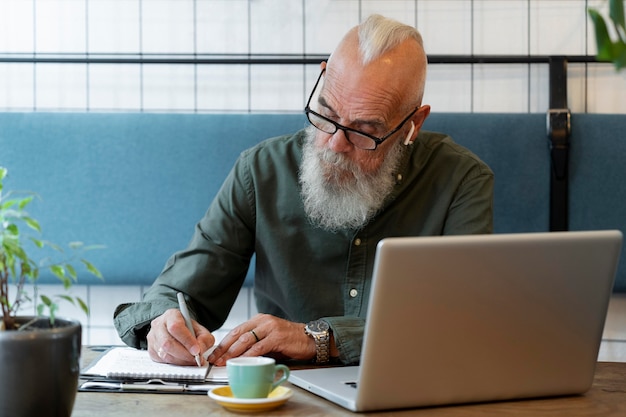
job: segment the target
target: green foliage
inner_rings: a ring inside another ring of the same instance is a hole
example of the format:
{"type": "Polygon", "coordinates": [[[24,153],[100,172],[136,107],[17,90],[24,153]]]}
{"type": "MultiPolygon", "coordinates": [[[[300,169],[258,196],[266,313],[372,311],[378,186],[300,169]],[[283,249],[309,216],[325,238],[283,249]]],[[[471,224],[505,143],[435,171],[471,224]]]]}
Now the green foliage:
{"type": "Polygon", "coordinates": [[[609,30],[609,23],[601,13],[595,9],[589,9],[588,13],[594,25],[597,48],[597,59],[600,61],[606,61],[613,62],[617,71],[626,67],[626,24],[624,10],[624,0],[608,0],[609,6],[609,10],[608,17],[613,29],[617,36],[615,40],[610,37],[609,30]]]}
{"type": "Polygon", "coordinates": [[[3,181],[7,175],[7,170],[0,166],[0,303],[2,310],[2,323],[6,329],[14,329],[14,318],[23,302],[32,301],[26,287],[27,283],[32,285],[38,315],[49,314],[51,325],[53,325],[58,307],[58,303],[63,300],[79,306],[87,314],[89,313],[87,305],[82,299],[65,294],[51,296],[45,295],[35,296],[38,292],[37,282],[40,270],[47,269],[63,284],[65,291],[69,291],[74,283],[78,282],[78,273],[74,265],[79,262],[87,272],[102,280],[101,272],[90,262],[80,256],[81,252],[99,248],[99,246],[86,246],[81,242],[71,242],[68,246],[69,252],[60,246],[33,236],[25,236],[21,227],[26,225],[26,230],[41,236],[41,228],[38,222],[27,214],[26,209],[35,197],[31,194],[21,197],[13,197],[14,193],[3,193],[3,181]],[[62,260],[55,260],[48,256],[37,262],[32,258],[32,252],[57,253],[62,260]],[[9,284],[16,286],[16,294],[9,296],[9,284]]]}

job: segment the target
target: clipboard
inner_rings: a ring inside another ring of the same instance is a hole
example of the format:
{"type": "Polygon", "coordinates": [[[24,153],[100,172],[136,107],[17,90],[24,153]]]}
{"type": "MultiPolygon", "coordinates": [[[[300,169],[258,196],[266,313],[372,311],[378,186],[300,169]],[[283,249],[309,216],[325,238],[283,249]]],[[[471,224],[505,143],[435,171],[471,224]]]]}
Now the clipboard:
{"type": "Polygon", "coordinates": [[[206,382],[202,383],[167,382],[159,379],[155,379],[144,381],[130,381],[107,379],[88,379],[83,381],[79,384],[78,391],[82,392],[128,393],[165,394],[194,394],[207,395],[208,391],[216,387],[228,385],[225,383],[206,382]]]}

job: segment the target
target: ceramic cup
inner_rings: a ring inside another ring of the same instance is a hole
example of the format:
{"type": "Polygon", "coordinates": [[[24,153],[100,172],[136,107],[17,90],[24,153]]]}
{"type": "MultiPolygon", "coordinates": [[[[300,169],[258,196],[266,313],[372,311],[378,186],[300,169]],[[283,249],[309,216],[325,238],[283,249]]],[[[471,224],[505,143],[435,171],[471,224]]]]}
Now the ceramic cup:
{"type": "Polygon", "coordinates": [[[276,364],[274,359],[266,357],[239,357],[227,360],[227,372],[229,384],[233,395],[238,398],[264,398],[268,396],[271,391],[279,385],[287,380],[289,376],[289,368],[281,364],[276,364]],[[276,380],[276,376],[282,371],[282,376],[276,380]]]}

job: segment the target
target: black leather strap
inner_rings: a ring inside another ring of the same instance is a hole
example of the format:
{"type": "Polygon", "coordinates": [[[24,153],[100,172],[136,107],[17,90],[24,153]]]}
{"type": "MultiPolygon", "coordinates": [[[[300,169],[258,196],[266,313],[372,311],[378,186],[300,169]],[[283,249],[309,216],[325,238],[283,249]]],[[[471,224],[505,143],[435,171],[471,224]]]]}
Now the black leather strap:
{"type": "Polygon", "coordinates": [[[569,177],[568,172],[571,123],[571,114],[567,106],[567,62],[564,57],[551,57],[549,65],[550,79],[550,108],[547,115],[547,131],[550,142],[551,170],[550,191],[550,231],[568,231],[568,193],[569,177]]]}

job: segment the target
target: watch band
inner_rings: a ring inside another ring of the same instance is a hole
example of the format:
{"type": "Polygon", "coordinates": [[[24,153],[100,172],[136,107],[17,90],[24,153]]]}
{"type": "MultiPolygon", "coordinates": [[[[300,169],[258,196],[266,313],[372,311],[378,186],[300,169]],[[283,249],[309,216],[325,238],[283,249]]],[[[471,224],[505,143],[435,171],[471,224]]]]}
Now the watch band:
{"type": "Polygon", "coordinates": [[[327,322],[323,320],[315,320],[310,322],[305,326],[304,330],[306,334],[313,338],[316,348],[316,354],[315,363],[321,364],[330,362],[330,328],[327,322]]]}
{"type": "Polygon", "coordinates": [[[316,343],[316,363],[325,363],[329,362],[330,358],[329,349],[330,351],[330,336],[327,330],[325,333],[314,338],[316,343]]]}

